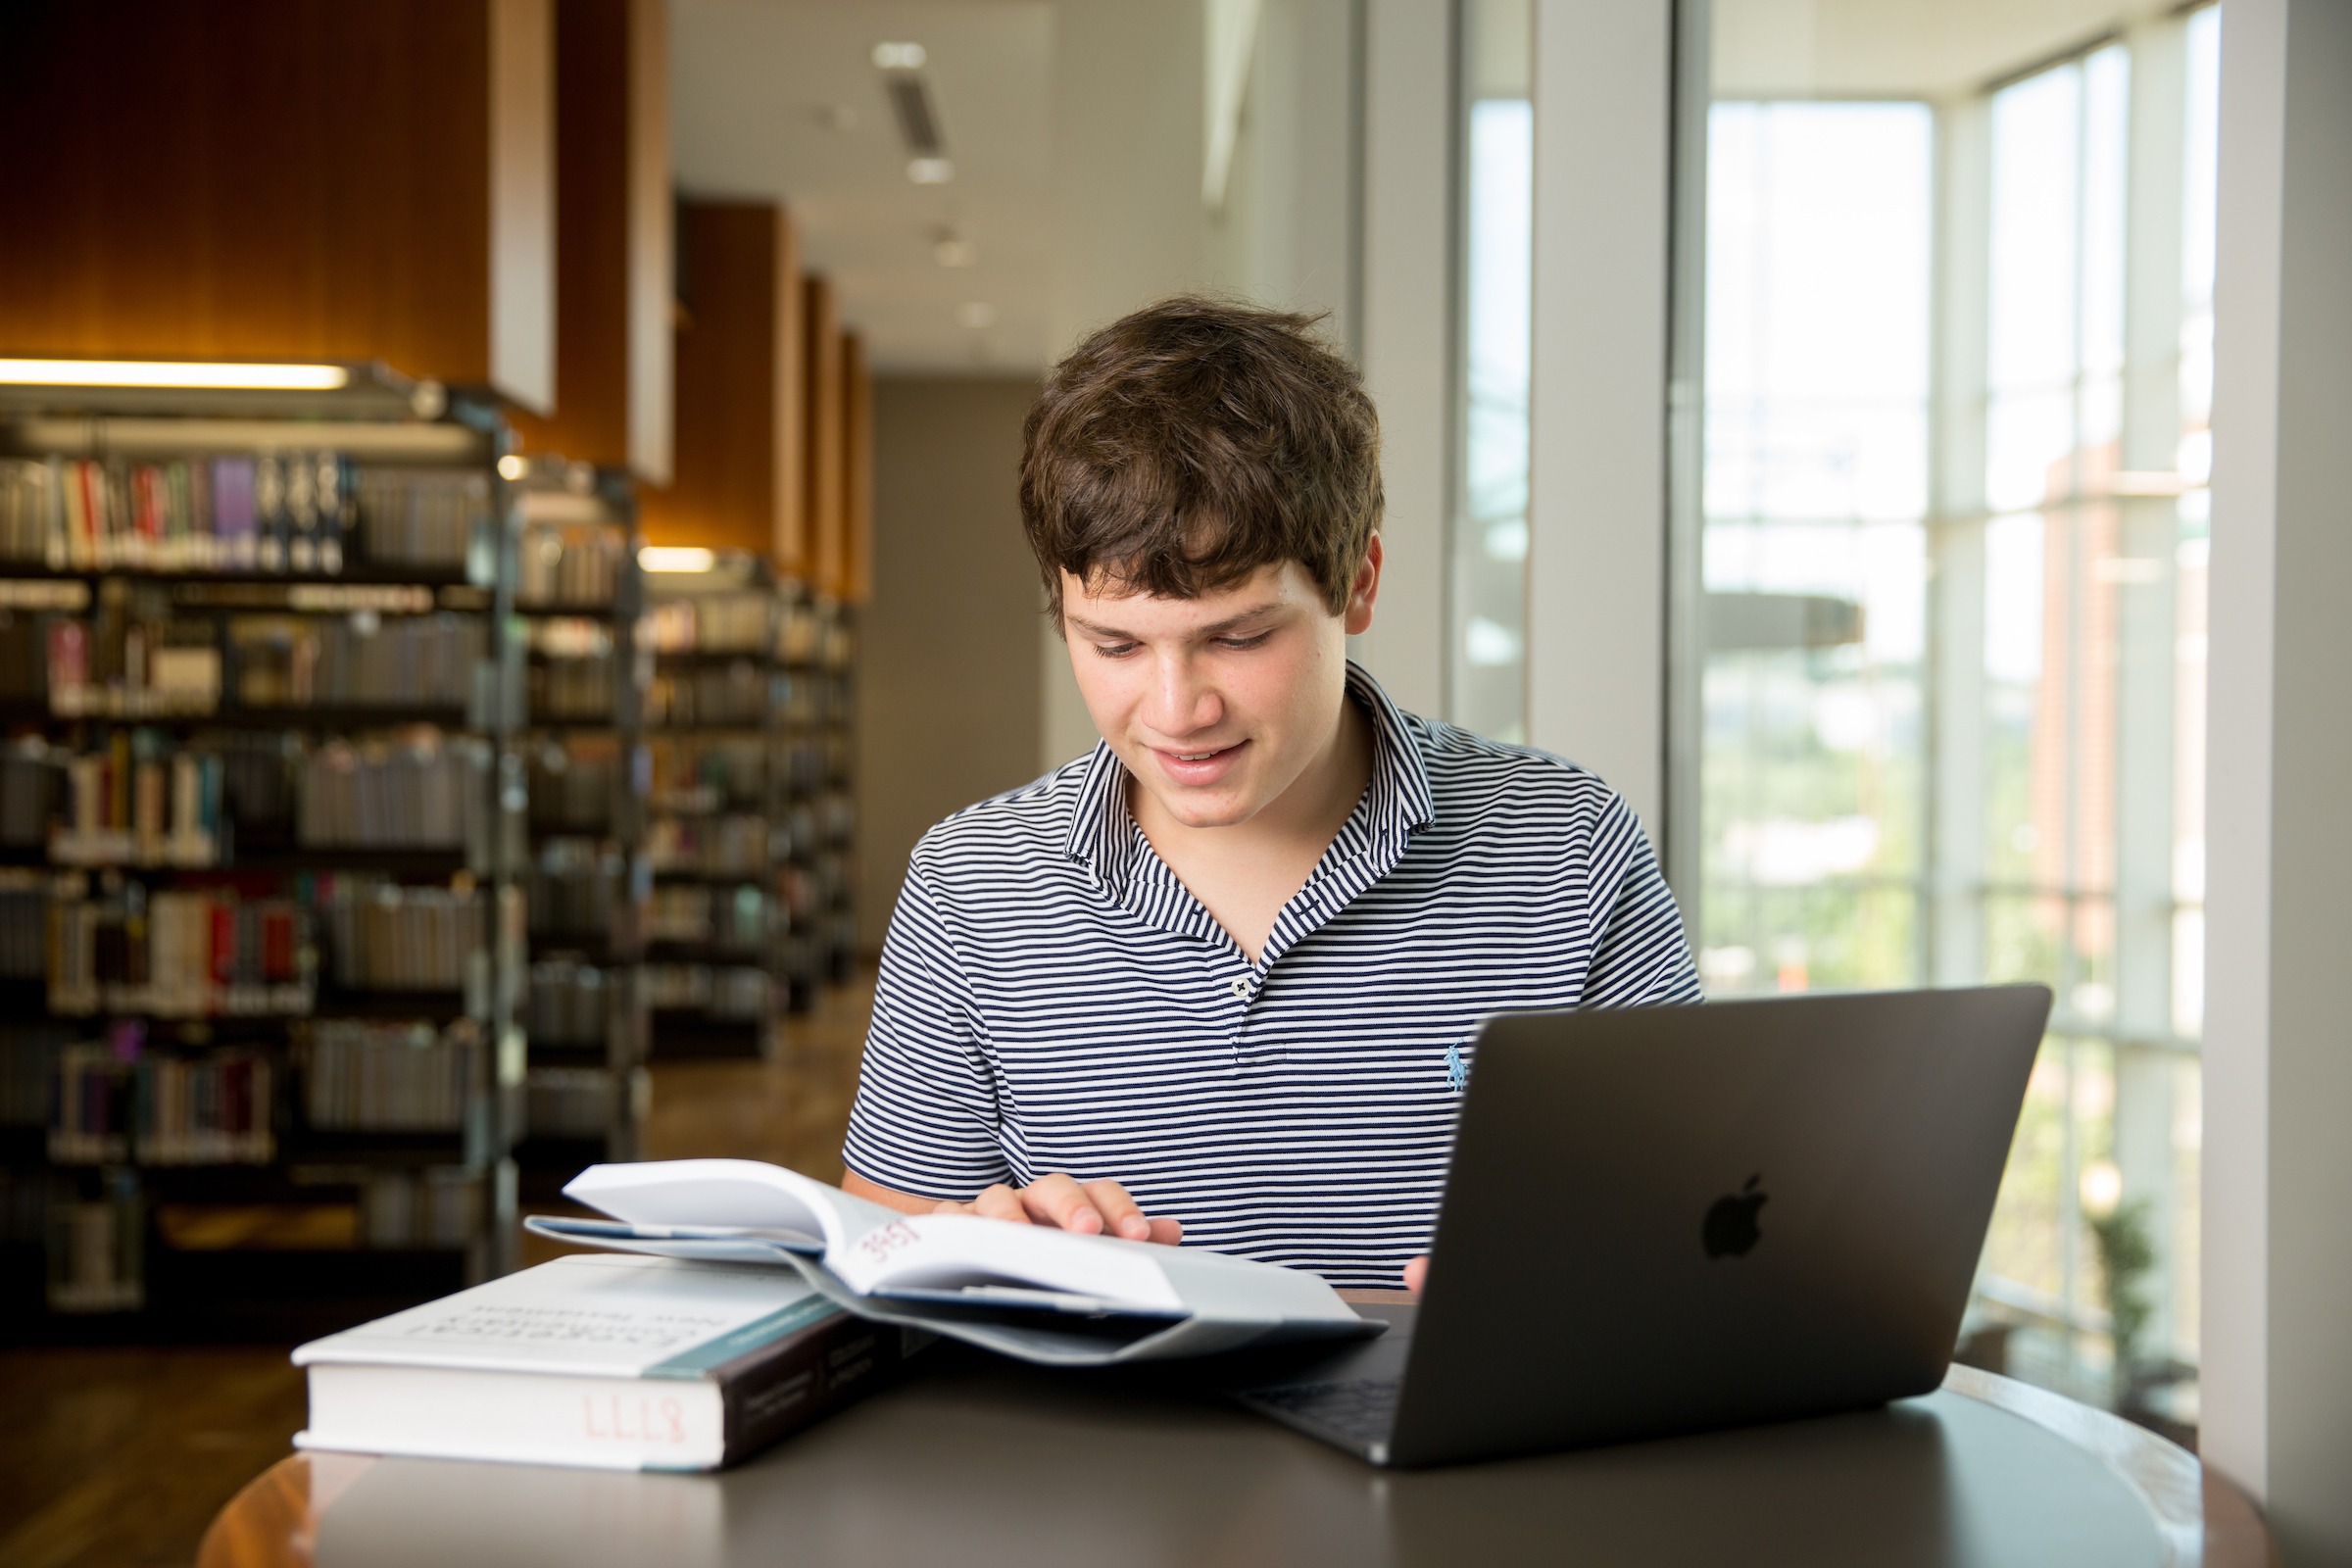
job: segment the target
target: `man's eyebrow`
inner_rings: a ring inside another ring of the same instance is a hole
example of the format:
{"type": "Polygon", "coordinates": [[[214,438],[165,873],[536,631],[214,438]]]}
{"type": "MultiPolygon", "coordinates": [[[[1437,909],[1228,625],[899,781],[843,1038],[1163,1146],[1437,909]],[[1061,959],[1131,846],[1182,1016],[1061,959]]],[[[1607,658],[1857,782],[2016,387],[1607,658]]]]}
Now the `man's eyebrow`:
{"type": "MultiPolygon", "coordinates": [[[[1256,617],[1277,612],[1283,608],[1282,601],[1272,600],[1248,608],[1209,625],[1198,629],[1197,636],[1215,637],[1256,617]]],[[[1068,624],[1091,636],[1112,640],[1139,641],[1132,633],[1092,621],[1073,613],[1064,612],[1068,624]]]]}

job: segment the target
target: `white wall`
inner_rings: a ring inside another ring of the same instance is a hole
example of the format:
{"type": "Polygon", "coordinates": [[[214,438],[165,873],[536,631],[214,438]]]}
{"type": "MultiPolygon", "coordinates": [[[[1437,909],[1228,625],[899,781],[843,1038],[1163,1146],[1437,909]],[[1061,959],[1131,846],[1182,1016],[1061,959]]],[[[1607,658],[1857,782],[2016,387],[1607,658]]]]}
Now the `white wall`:
{"type": "Polygon", "coordinates": [[[1035,571],[1021,532],[1010,475],[1018,459],[1021,422],[1038,387],[1028,376],[890,377],[876,379],[873,596],[860,612],[856,770],[859,945],[878,952],[898,898],[909,854],[920,835],[955,809],[1028,782],[1037,772],[1042,718],[1033,604],[1035,571]]]}
{"type": "Polygon", "coordinates": [[[1447,6],[1428,0],[1365,0],[1361,362],[1382,421],[1386,503],[1384,582],[1373,624],[1352,650],[1404,709],[1444,716],[1447,517],[1451,508],[1455,396],[1453,314],[1455,58],[1447,6]]]}
{"type": "Polygon", "coordinates": [[[1530,741],[1600,773],[1658,836],[1665,790],[1665,673],[1666,452],[1672,7],[1668,0],[1538,0],[1535,10],[1534,278],[1527,669],[1530,741]]]}
{"type": "MultiPolygon", "coordinates": [[[[1335,340],[1349,342],[1354,243],[1351,163],[1354,75],[1351,0],[1267,0],[1225,211],[1211,215],[1203,202],[1205,24],[1201,0],[1062,0],[1056,9],[1054,69],[1055,272],[1048,353],[1056,359],[1093,328],[1167,294],[1190,290],[1228,292],[1282,309],[1335,312],[1335,340]]],[[[1098,738],[1068,671],[1067,652],[1056,631],[1040,617],[1043,734],[1038,766],[1054,767],[1090,748],[1098,738]]]]}
{"type": "Polygon", "coordinates": [[[2343,698],[2352,662],[2352,529],[2346,522],[2343,431],[2352,425],[2352,9],[2336,0],[2227,0],[2222,61],[2214,493],[2210,617],[2201,1453],[2264,1501],[2286,1562],[2352,1564],[2352,1025],[2346,1025],[2343,959],[2352,943],[2352,723],[2343,698]]]}

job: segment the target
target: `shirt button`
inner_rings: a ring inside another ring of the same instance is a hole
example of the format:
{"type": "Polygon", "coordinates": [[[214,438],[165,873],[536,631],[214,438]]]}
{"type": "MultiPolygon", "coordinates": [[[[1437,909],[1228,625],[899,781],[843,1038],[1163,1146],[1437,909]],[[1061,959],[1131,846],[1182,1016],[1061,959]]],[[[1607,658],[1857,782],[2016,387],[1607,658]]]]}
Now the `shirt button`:
{"type": "Polygon", "coordinates": [[[1237,1000],[1247,1000],[1250,994],[1250,985],[1247,977],[1236,977],[1231,983],[1231,989],[1234,996],[1237,1000]]]}

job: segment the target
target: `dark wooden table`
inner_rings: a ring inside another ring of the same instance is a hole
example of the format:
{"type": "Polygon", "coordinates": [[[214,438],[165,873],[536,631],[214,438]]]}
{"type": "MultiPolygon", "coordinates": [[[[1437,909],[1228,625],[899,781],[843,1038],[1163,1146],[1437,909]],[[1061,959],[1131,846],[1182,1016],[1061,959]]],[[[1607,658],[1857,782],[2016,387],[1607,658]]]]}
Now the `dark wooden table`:
{"type": "Polygon", "coordinates": [[[2002,1568],[2268,1568],[2278,1560],[2265,1527],[2245,1497],[2180,1448],[2119,1419],[2008,1379],[1956,1366],[1939,1393],[1874,1412],[1434,1471],[1380,1472],[1192,1389],[1181,1372],[1147,1377],[1051,1373],[942,1346],[904,1381],[722,1475],[647,1474],[317,1453],[287,1457],[250,1484],[217,1518],[200,1550],[199,1568],[376,1568],[380,1565],[717,1568],[737,1564],[1003,1564],[1028,1568],[1520,1563],[1637,1564],[1981,1564],[2002,1568]]]}

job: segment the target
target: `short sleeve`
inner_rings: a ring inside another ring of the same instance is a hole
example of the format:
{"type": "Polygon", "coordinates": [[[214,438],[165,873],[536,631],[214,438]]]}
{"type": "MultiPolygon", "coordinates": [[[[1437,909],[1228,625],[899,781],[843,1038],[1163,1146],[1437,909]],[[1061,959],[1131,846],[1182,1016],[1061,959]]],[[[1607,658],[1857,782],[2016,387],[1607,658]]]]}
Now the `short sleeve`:
{"type": "Polygon", "coordinates": [[[979,1023],[954,946],[920,867],[910,867],[886,935],[873,1011],[842,1157],[849,1169],[883,1187],[919,1197],[963,1200],[1010,1174],[999,1135],[1001,1122],[993,1074],[979,1049],[979,1023]]]}
{"type": "Polygon", "coordinates": [[[1703,997],[1677,900],[1663,877],[1652,846],[1638,817],[1621,798],[1614,798],[1597,824],[1592,856],[1593,895],[1600,924],[1579,1004],[1592,1008],[1701,1002],[1703,997]]]}

